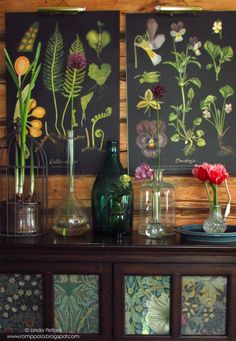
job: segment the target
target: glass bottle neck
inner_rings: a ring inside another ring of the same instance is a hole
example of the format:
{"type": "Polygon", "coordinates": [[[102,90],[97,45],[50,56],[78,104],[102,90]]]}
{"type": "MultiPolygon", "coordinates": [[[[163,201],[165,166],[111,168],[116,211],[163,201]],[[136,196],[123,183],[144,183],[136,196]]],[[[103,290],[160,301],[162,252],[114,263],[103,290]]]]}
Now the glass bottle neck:
{"type": "Polygon", "coordinates": [[[112,141],[108,141],[107,144],[107,158],[110,159],[118,159],[119,161],[119,146],[117,141],[113,140],[112,141]]]}
{"type": "Polygon", "coordinates": [[[74,193],[74,131],[72,130],[68,130],[67,135],[67,173],[69,177],[69,191],[70,193],[74,193]]]}
{"type": "Polygon", "coordinates": [[[162,182],[163,180],[163,169],[154,169],[154,172],[152,177],[152,181],[157,182],[162,182]]]}

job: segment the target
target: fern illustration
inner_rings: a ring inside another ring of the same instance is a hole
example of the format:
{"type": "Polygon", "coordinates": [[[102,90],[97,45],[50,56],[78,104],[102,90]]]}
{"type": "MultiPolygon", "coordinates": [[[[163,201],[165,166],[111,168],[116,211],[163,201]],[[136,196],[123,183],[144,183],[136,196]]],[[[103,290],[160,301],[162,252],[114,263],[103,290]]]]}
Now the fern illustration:
{"type": "Polygon", "coordinates": [[[56,92],[61,92],[63,88],[63,53],[64,55],[63,48],[63,39],[61,34],[58,28],[58,24],[56,24],[55,30],[53,34],[50,38],[47,45],[45,56],[45,60],[43,66],[43,82],[46,89],[52,92],[55,114],[55,128],[58,134],[61,134],[58,128],[58,108],[56,96],[56,92]]]}
{"type": "Polygon", "coordinates": [[[77,125],[75,118],[74,99],[79,96],[83,87],[82,83],[83,83],[85,78],[86,72],[85,70],[86,66],[86,62],[84,48],[82,42],[77,34],[76,40],[72,44],[69,53],[63,88],[63,96],[68,97],[62,116],[62,120],[61,125],[63,131],[65,135],[65,130],[64,125],[65,115],[69,104],[71,101],[71,128],[77,125]]]}
{"type": "Polygon", "coordinates": [[[111,107],[107,107],[105,111],[105,113],[101,113],[96,115],[91,119],[92,127],[91,135],[92,139],[92,146],[95,147],[95,137],[101,137],[102,139],[99,150],[100,149],[101,151],[103,142],[104,136],[104,132],[102,135],[102,130],[100,129],[98,129],[95,131],[95,124],[96,126],[97,122],[112,115],[112,109],[111,107]],[[94,130],[95,132],[94,134],[94,130]]]}

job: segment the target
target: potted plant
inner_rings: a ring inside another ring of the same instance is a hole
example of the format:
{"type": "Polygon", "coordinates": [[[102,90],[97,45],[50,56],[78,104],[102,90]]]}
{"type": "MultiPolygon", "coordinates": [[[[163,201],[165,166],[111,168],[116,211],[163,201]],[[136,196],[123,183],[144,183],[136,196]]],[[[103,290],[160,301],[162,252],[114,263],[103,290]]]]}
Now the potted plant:
{"type": "MultiPolygon", "coordinates": [[[[12,60],[6,49],[4,49],[6,60],[6,67],[15,85],[17,98],[13,122],[13,128],[4,139],[5,143],[4,147],[7,151],[7,155],[5,158],[6,165],[8,169],[6,173],[9,178],[14,174],[14,195],[7,193],[4,203],[6,216],[2,221],[2,228],[0,224],[0,233],[3,231],[8,234],[34,234],[39,232],[40,219],[39,218],[39,204],[42,200],[35,192],[35,178],[41,172],[42,166],[47,168],[46,157],[39,144],[33,137],[37,137],[41,135],[42,122],[40,120],[46,113],[44,108],[36,106],[36,100],[32,98],[32,93],[39,75],[41,67],[39,60],[41,49],[41,44],[39,42],[32,63],[27,57],[22,55],[17,58],[13,64],[12,60]]],[[[44,175],[47,176],[47,170],[44,175]]]]}

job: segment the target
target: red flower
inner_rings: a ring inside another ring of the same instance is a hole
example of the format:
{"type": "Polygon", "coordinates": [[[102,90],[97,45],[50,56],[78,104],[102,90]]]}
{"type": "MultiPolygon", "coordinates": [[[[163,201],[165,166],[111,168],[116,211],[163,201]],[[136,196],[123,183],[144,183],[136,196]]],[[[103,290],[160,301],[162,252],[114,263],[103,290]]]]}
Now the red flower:
{"type": "Polygon", "coordinates": [[[194,169],[193,167],[192,174],[200,180],[204,182],[206,182],[208,179],[208,172],[207,170],[209,165],[208,163],[204,163],[201,165],[196,165],[194,169]]]}
{"type": "Polygon", "coordinates": [[[151,89],[152,93],[153,93],[153,97],[157,100],[163,97],[166,92],[166,88],[158,83],[158,84],[151,89]]]}
{"type": "Polygon", "coordinates": [[[213,165],[209,165],[207,172],[208,172],[208,180],[211,184],[220,185],[224,180],[228,178],[229,174],[227,172],[225,168],[222,164],[215,164],[213,165]]]}

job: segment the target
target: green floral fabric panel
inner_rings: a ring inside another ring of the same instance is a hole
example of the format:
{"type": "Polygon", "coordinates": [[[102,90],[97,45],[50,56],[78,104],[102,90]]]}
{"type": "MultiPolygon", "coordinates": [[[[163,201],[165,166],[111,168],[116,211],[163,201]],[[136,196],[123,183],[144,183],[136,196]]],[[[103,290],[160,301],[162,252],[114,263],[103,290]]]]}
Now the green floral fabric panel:
{"type": "Polygon", "coordinates": [[[55,327],[62,330],[62,332],[72,332],[82,334],[99,334],[99,275],[75,275],[59,274],[54,276],[54,298],[55,320],[55,327]]]}
{"type": "Polygon", "coordinates": [[[170,315],[170,276],[139,276],[129,275],[125,277],[125,331],[126,335],[168,335],[170,330],[170,325],[169,321],[170,315]]]}
{"type": "Polygon", "coordinates": [[[181,321],[183,335],[225,335],[226,329],[226,307],[227,285],[227,276],[183,276],[182,281],[182,323],[181,321]]]}
{"type": "Polygon", "coordinates": [[[26,328],[42,328],[43,326],[42,284],[42,278],[40,274],[0,274],[0,332],[7,333],[24,332],[26,328]]]}

